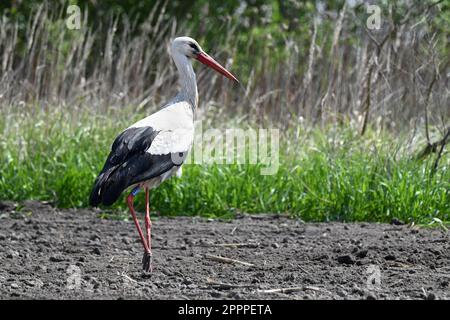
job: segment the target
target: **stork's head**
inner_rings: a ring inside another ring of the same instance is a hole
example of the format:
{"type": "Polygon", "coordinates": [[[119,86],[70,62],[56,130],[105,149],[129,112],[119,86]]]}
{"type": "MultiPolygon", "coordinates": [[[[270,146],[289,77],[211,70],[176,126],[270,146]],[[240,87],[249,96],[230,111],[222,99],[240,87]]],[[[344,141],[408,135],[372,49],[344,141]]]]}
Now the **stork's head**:
{"type": "Polygon", "coordinates": [[[177,53],[185,56],[190,59],[195,59],[207,66],[210,67],[228,78],[237,82],[239,82],[236,77],[223,67],[216,61],[205,52],[195,40],[189,37],[178,37],[173,40],[171,47],[172,54],[177,53]]]}

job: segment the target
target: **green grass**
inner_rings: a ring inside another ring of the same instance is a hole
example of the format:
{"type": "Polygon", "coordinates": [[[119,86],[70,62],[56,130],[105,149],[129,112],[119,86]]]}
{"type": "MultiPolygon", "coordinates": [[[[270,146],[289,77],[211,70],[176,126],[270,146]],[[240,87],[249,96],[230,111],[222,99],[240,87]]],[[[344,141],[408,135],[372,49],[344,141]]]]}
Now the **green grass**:
{"type": "MultiPolygon", "coordinates": [[[[301,139],[298,144],[286,142],[294,138],[294,132],[285,132],[281,138],[280,157],[280,166],[276,175],[262,177],[259,165],[185,165],[181,179],[172,179],[150,194],[152,209],[167,215],[231,216],[237,212],[262,213],[287,213],[309,221],[372,221],[389,222],[393,217],[418,223],[429,223],[436,218],[446,222],[450,221],[450,158],[445,154],[435,175],[429,176],[434,158],[423,161],[412,160],[402,138],[370,133],[362,139],[349,127],[339,129],[313,130],[302,129],[298,135],[301,139]]],[[[122,116],[129,113],[115,110],[104,116],[57,109],[51,112],[27,110],[1,117],[0,126],[0,200],[16,200],[34,199],[54,201],[59,207],[87,207],[90,188],[106,157],[114,137],[129,124],[143,116],[139,113],[131,119],[122,116]]],[[[113,206],[118,209],[125,208],[123,198],[113,206]]],[[[142,210],[142,196],[138,207],[142,210]]]]}

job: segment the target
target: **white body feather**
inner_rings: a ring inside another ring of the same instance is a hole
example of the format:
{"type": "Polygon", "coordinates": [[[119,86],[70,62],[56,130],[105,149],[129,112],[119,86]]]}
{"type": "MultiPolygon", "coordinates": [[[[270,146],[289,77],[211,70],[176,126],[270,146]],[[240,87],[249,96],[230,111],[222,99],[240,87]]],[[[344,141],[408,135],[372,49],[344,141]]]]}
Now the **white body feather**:
{"type": "Polygon", "coordinates": [[[152,142],[151,146],[146,152],[156,155],[162,155],[172,153],[185,152],[189,151],[193,141],[194,133],[193,110],[189,103],[185,101],[181,101],[170,105],[130,126],[130,128],[147,127],[152,127],[154,130],[159,132],[152,142]]]}

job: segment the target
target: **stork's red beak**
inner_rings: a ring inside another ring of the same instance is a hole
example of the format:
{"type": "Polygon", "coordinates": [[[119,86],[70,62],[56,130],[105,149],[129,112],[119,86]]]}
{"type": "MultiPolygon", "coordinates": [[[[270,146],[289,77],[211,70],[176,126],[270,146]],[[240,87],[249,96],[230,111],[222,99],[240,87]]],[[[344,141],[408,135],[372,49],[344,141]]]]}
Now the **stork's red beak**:
{"type": "Polygon", "coordinates": [[[227,70],[223,67],[211,57],[207,54],[203,52],[199,52],[196,58],[196,59],[202,63],[210,67],[223,75],[231,80],[233,80],[237,82],[239,82],[237,78],[227,70]]]}

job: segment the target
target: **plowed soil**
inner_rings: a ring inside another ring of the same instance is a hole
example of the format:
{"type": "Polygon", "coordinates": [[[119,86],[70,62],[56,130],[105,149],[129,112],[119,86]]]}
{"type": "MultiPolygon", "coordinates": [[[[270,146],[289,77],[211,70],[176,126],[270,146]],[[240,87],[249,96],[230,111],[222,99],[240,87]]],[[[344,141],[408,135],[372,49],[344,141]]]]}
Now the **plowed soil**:
{"type": "Polygon", "coordinates": [[[0,202],[0,298],[5,299],[450,299],[450,251],[449,232],[439,228],[420,228],[402,225],[397,220],[392,224],[352,223],[308,223],[277,215],[241,215],[233,220],[216,220],[194,217],[153,217],[153,274],[141,272],[142,247],[132,222],[101,218],[98,211],[92,209],[72,210],[60,210],[39,202],[28,201],[20,205],[9,202],[0,202]],[[216,256],[237,260],[233,262],[222,260],[216,256]]]}

